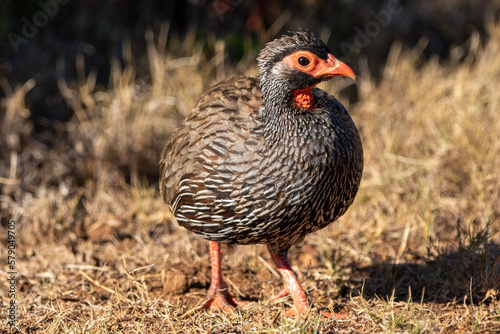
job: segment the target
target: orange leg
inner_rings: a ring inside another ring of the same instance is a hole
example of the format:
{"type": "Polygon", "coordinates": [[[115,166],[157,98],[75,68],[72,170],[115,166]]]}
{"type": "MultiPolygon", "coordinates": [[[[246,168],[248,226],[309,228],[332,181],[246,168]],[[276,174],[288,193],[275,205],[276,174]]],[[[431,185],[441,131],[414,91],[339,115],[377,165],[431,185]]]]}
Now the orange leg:
{"type": "Polygon", "coordinates": [[[285,283],[285,287],[275,298],[281,298],[286,296],[291,295],[293,301],[293,305],[291,309],[287,310],[285,314],[287,316],[297,316],[308,312],[309,308],[309,304],[305,293],[292,270],[288,261],[287,253],[286,252],[282,255],[269,252],[278,270],[282,276],[285,283]]]}
{"type": "MultiPolygon", "coordinates": [[[[285,316],[297,316],[307,314],[309,310],[309,303],[305,293],[292,270],[288,260],[287,252],[280,255],[270,251],[270,254],[279,271],[282,276],[285,283],[285,287],[274,299],[278,299],[286,296],[291,295],[293,302],[293,307],[285,312],[285,316]]],[[[348,318],[347,314],[325,312],[321,314],[325,317],[348,318]]]]}
{"type": "Polygon", "coordinates": [[[227,286],[222,277],[221,270],[221,259],[220,244],[214,241],[210,241],[211,272],[211,284],[206,297],[204,301],[203,308],[218,308],[226,312],[232,312],[237,307],[246,305],[247,303],[236,299],[231,295],[227,289],[227,286]]]}

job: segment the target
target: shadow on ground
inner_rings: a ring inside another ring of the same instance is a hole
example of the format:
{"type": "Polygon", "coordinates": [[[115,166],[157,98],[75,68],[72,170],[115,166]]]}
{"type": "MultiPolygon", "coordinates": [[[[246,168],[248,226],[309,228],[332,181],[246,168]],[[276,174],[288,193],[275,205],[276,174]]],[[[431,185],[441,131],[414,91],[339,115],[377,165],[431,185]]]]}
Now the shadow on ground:
{"type": "Polygon", "coordinates": [[[500,289],[500,245],[496,243],[477,241],[466,246],[460,244],[457,251],[446,253],[442,251],[436,255],[435,250],[428,249],[428,256],[424,257],[414,254],[415,262],[394,264],[390,262],[385,262],[355,269],[352,276],[357,278],[351,282],[359,288],[358,292],[366,296],[377,296],[384,299],[390,299],[393,295],[394,301],[406,301],[410,299],[414,302],[423,301],[427,302],[446,303],[454,301],[479,302],[486,301],[490,298],[498,296],[500,289]]]}

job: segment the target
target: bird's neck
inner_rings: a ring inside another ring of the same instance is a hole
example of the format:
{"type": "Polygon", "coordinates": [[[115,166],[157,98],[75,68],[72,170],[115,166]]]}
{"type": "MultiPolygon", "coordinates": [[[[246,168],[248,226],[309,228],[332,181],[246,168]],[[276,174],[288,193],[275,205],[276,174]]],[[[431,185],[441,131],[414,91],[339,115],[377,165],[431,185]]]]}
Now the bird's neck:
{"type": "Polygon", "coordinates": [[[314,111],[316,107],[313,94],[311,89],[315,87],[313,86],[307,88],[294,90],[291,93],[294,104],[299,108],[305,109],[310,111],[314,111]]]}
{"type": "Polygon", "coordinates": [[[303,115],[306,110],[311,111],[315,109],[316,105],[312,91],[313,86],[305,89],[298,90],[294,90],[288,86],[286,82],[281,84],[279,81],[269,81],[272,83],[267,85],[261,81],[261,87],[263,103],[262,115],[262,119],[264,127],[268,136],[280,141],[284,140],[284,135],[283,131],[288,131],[296,127],[299,120],[303,115]]]}
{"type": "Polygon", "coordinates": [[[298,89],[294,87],[288,80],[284,80],[270,76],[263,75],[261,74],[260,86],[263,100],[267,110],[272,111],[280,111],[278,110],[272,110],[277,108],[282,110],[281,106],[287,106],[291,109],[305,109],[313,112],[316,106],[312,90],[316,85],[316,83],[306,88],[298,89]]]}

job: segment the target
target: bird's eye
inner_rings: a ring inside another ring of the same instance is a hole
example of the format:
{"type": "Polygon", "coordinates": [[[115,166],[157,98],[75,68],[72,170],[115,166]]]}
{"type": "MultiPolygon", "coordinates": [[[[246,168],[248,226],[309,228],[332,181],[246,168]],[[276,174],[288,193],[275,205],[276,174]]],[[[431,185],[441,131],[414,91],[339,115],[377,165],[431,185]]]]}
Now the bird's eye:
{"type": "Polygon", "coordinates": [[[304,56],[298,58],[298,64],[302,66],[306,66],[310,64],[310,60],[306,57],[302,57],[304,56]]]}

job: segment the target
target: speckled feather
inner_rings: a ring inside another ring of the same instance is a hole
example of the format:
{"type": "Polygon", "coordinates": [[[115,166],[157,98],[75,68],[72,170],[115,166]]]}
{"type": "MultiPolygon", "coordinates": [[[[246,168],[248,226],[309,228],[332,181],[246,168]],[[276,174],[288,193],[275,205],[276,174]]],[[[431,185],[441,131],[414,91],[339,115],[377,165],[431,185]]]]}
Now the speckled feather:
{"type": "Polygon", "coordinates": [[[318,88],[312,89],[316,108],[312,111],[297,107],[291,98],[291,91],[312,85],[301,74],[285,69],[280,61],[283,55],[306,46],[319,54],[328,50],[321,41],[309,32],[301,32],[280,40],[269,43],[259,56],[260,77],[240,77],[222,81],[203,95],[187,119],[165,147],[160,164],[160,189],[165,202],[170,205],[179,224],[209,240],[225,243],[251,244],[264,243],[277,252],[284,251],[310,233],[325,227],[343,214],[351,204],[359,187],[363,166],[362,146],[356,127],[344,107],[332,96],[318,88]]]}

